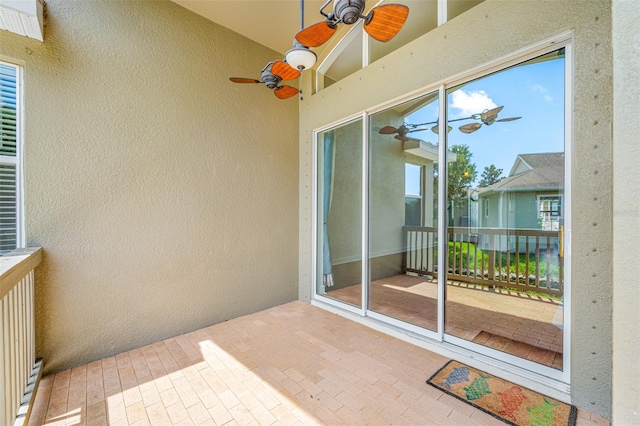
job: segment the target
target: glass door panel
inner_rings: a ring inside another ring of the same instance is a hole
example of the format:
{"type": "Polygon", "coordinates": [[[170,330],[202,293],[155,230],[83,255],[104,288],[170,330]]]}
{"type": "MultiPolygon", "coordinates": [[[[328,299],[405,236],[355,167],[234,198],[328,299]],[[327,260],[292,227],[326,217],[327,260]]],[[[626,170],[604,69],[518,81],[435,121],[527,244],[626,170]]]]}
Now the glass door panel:
{"type": "Polygon", "coordinates": [[[437,324],[437,187],[438,135],[432,129],[437,131],[438,107],[437,93],[432,93],[372,115],[370,119],[369,151],[370,157],[369,188],[369,310],[423,328],[435,331],[437,324]]]}
{"type": "Polygon", "coordinates": [[[317,137],[318,196],[317,201],[317,245],[318,261],[317,265],[316,294],[326,296],[358,307],[362,306],[362,188],[363,124],[361,118],[319,133],[317,137]]]}
{"type": "Polygon", "coordinates": [[[565,70],[564,50],[561,49],[512,67],[447,90],[447,116],[452,129],[447,136],[447,149],[455,155],[455,160],[448,164],[447,201],[448,244],[445,313],[445,334],[559,370],[563,369],[563,248],[565,164],[564,154],[565,116],[564,94],[565,70]]]}

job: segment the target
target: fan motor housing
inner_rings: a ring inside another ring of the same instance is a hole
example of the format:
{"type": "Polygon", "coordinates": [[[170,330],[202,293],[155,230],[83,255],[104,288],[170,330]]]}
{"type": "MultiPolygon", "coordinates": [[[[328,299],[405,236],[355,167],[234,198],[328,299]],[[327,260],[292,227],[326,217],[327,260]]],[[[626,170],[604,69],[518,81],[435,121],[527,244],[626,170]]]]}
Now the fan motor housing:
{"type": "Polygon", "coordinates": [[[281,78],[273,74],[269,71],[268,70],[262,72],[261,77],[263,82],[269,89],[273,89],[277,87],[281,80],[281,78]]]}
{"type": "Polygon", "coordinates": [[[335,15],[343,22],[349,25],[354,23],[361,17],[364,10],[365,4],[365,0],[334,0],[334,6],[333,10],[335,15]]]}

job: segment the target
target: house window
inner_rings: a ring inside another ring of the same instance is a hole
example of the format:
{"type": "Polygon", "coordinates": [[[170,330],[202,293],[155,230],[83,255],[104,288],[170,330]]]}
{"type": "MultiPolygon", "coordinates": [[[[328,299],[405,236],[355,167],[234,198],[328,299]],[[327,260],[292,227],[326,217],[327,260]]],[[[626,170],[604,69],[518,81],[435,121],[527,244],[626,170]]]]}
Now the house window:
{"type": "Polygon", "coordinates": [[[0,62],[0,254],[4,254],[22,245],[21,218],[21,204],[20,181],[21,174],[20,141],[21,137],[20,124],[21,119],[20,114],[20,68],[11,64],[0,62]]]}
{"type": "Polygon", "coordinates": [[[417,165],[407,163],[405,166],[405,226],[422,226],[422,174],[423,168],[417,165]]]}
{"type": "Polygon", "coordinates": [[[558,194],[554,195],[548,195],[538,196],[538,211],[539,227],[544,230],[559,231],[560,220],[562,216],[561,212],[562,204],[562,196],[558,194]]]}

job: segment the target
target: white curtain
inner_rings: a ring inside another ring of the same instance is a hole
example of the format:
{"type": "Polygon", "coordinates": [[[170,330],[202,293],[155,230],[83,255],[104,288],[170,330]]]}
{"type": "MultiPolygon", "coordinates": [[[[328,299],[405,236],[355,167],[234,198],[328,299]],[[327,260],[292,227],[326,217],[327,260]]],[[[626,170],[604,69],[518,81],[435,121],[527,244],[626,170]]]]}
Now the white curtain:
{"type": "Polygon", "coordinates": [[[323,239],[323,263],[322,267],[323,275],[323,284],[325,288],[333,286],[332,266],[327,222],[330,209],[332,184],[333,178],[334,148],[334,134],[332,130],[324,133],[324,153],[323,176],[323,239]]]}

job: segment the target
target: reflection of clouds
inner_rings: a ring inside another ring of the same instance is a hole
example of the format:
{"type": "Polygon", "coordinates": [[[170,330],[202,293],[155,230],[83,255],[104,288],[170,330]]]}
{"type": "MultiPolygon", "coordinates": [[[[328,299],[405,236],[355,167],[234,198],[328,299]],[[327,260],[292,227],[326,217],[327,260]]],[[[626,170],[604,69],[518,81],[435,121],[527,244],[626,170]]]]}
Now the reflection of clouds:
{"type": "Polygon", "coordinates": [[[449,118],[458,118],[465,117],[490,109],[498,107],[485,91],[481,90],[467,92],[463,90],[457,90],[452,95],[452,101],[449,107],[461,110],[449,118]]]}
{"type": "Polygon", "coordinates": [[[536,84],[531,87],[531,92],[541,95],[544,99],[545,101],[549,102],[553,101],[553,96],[549,95],[549,91],[543,86],[539,84],[536,84]]]}

